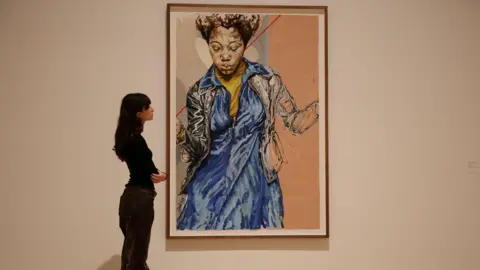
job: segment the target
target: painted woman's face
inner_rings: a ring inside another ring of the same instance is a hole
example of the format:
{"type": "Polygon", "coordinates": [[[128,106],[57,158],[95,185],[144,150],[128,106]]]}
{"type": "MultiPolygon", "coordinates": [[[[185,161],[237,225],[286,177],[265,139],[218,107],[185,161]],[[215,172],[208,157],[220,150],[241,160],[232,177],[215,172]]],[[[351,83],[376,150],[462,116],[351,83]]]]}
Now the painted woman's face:
{"type": "Polygon", "coordinates": [[[226,75],[230,75],[234,73],[238,67],[241,60],[243,56],[245,49],[242,38],[240,34],[236,28],[231,28],[217,27],[212,31],[209,42],[209,51],[213,61],[214,66],[221,74],[226,75]]]}

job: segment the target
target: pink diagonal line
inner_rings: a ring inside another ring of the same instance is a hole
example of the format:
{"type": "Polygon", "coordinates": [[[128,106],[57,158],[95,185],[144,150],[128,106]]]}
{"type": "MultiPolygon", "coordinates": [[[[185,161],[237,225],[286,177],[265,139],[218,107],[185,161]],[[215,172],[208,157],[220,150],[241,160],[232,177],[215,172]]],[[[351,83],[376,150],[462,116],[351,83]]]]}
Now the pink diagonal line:
{"type": "MultiPolygon", "coordinates": [[[[245,50],[246,50],[256,42],[259,38],[265,34],[268,29],[282,16],[280,15],[278,15],[270,24],[266,26],[264,30],[259,34],[257,36],[252,42],[248,45],[247,46],[245,50]]],[[[184,106],[176,115],[177,117],[185,110],[186,106],[184,106]]]]}

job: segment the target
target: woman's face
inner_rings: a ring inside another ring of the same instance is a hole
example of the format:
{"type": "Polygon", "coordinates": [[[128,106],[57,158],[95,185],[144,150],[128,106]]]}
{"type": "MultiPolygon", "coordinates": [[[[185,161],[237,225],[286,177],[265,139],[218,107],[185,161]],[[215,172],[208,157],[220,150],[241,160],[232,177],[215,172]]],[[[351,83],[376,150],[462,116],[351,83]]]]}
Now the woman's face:
{"type": "Polygon", "coordinates": [[[137,113],[137,118],[138,118],[143,122],[144,122],[148,121],[153,120],[153,115],[154,111],[153,107],[149,106],[149,107],[140,112],[137,113]]]}
{"type": "Polygon", "coordinates": [[[234,73],[239,65],[244,53],[245,48],[244,44],[240,34],[236,28],[232,28],[216,27],[212,32],[210,37],[209,44],[209,51],[213,61],[214,66],[221,74],[226,75],[230,75],[234,73]]]}

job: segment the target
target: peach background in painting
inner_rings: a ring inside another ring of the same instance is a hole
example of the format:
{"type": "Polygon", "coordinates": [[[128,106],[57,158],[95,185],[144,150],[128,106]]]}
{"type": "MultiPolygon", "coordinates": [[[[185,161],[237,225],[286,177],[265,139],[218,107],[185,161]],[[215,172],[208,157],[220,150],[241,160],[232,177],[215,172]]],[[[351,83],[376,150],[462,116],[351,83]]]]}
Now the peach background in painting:
{"type": "MultiPolygon", "coordinates": [[[[301,135],[294,136],[284,129],[281,119],[277,116],[277,130],[283,144],[285,157],[288,162],[283,167],[279,174],[280,182],[284,193],[285,229],[318,229],[320,225],[319,164],[319,130],[317,124],[301,135]]],[[[298,107],[303,108],[319,97],[318,69],[318,35],[318,16],[292,16],[281,16],[267,32],[269,36],[269,65],[276,69],[281,75],[284,82],[294,98],[298,107]]],[[[271,16],[269,20],[274,20],[276,16],[271,16]]]]}

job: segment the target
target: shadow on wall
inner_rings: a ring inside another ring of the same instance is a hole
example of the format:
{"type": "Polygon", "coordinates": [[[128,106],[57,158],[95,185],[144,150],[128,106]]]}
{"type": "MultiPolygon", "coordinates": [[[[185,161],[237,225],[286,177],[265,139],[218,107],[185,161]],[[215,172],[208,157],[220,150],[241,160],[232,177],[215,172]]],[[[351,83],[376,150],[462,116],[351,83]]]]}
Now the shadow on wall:
{"type": "Polygon", "coordinates": [[[97,270],[116,270],[121,269],[121,256],[119,255],[115,255],[105,262],[99,267],[98,266],[97,270]]]}

